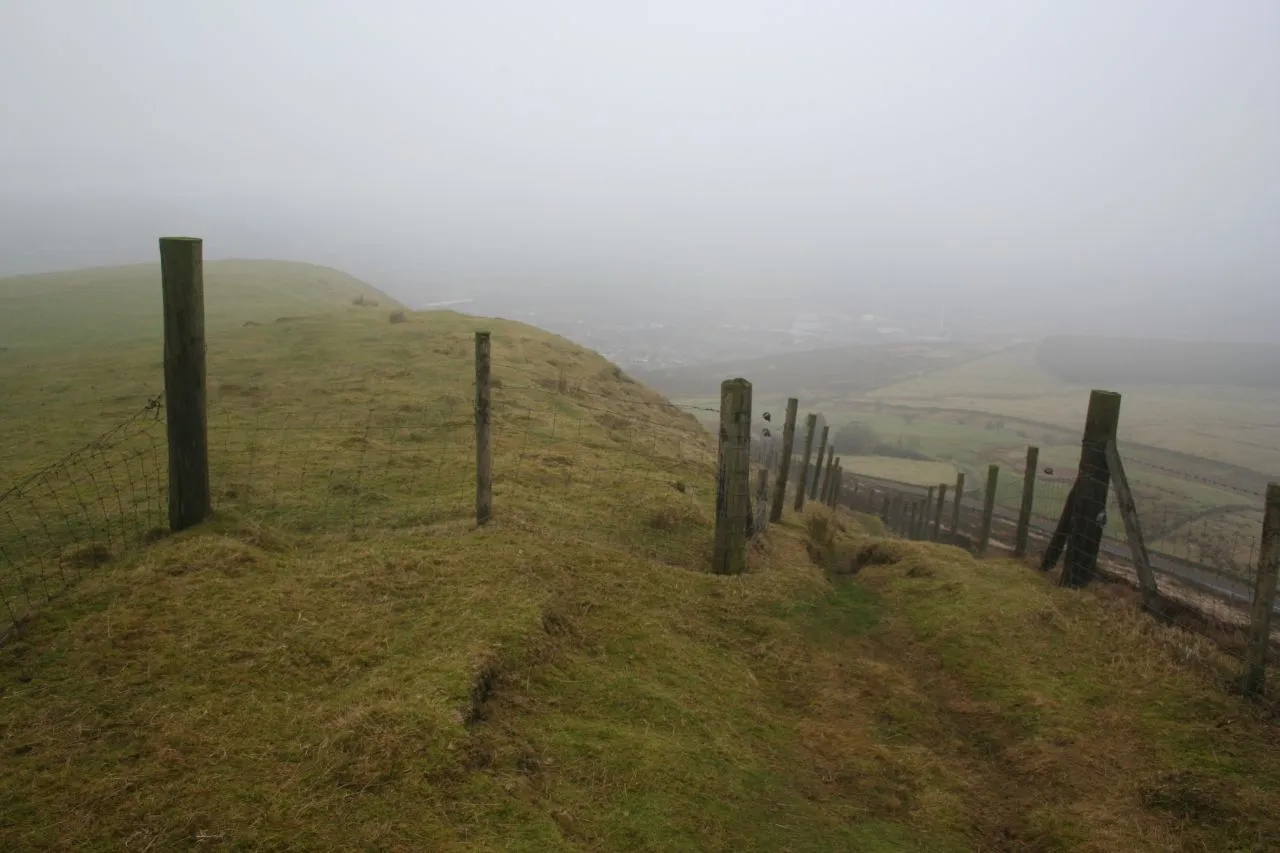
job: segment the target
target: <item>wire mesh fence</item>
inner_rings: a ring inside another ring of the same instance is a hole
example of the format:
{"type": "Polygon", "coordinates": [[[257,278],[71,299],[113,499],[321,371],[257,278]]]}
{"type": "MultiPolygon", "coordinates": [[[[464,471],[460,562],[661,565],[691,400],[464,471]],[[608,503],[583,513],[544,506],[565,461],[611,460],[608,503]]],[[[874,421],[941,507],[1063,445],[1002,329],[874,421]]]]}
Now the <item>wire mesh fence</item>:
{"type": "MultiPolygon", "coordinates": [[[[1131,523],[1137,525],[1160,597],[1155,607],[1166,617],[1195,618],[1232,652],[1241,651],[1247,631],[1259,567],[1258,552],[1262,523],[1262,505],[1198,505],[1163,482],[1152,482],[1141,464],[1128,479],[1134,503],[1131,523]]],[[[1021,502],[1028,476],[1032,477],[1033,496],[1027,513],[1027,556],[1042,565],[1051,553],[1055,568],[1069,561],[1076,549],[1082,562],[1095,562],[1099,573],[1140,586],[1133,547],[1112,478],[1071,472],[1069,477],[1016,471],[1000,475],[993,501],[987,546],[989,554],[1016,552],[1021,502]],[[1103,502],[1089,518],[1070,518],[1064,527],[1063,516],[1074,489],[1085,489],[1092,483],[1103,502]]],[[[941,531],[940,541],[979,551],[982,546],[986,497],[984,484],[967,488],[958,498],[952,492],[943,508],[923,506],[931,490],[915,484],[859,476],[846,491],[842,502],[852,509],[881,517],[891,533],[909,538],[934,539],[934,529],[941,531]],[[916,511],[925,513],[926,525],[922,528],[911,523],[916,511]]]]}
{"type": "Polygon", "coordinates": [[[134,413],[80,448],[20,478],[0,495],[0,639],[7,636],[40,605],[64,591],[88,570],[141,545],[164,530],[167,501],[167,451],[162,400],[158,397],[146,401],[134,413]]]}

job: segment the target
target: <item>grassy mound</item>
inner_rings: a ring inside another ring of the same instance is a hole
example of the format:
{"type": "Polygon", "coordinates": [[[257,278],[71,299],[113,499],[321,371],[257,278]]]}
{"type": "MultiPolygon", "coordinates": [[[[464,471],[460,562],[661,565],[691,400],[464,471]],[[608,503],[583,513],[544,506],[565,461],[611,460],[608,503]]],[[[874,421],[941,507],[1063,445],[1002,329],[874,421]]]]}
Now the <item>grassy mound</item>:
{"type": "MultiPolygon", "coordinates": [[[[350,424],[373,408],[463,425],[435,431],[404,423],[395,431],[326,436],[318,451],[339,471],[346,457],[384,453],[337,515],[310,512],[311,476],[288,451],[261,452],[253,502],[225,498],[214,522],[93,568],[0,654],[0,849],[130,849],[631,850],[676,851],[1263,850],[1280,829],[1280,751],[1264,712],[1222,691],[1214,651],[1194,638],[1154,626],[1124,601],[1056,589],[1015,564],[975,562],[955,549],[879,539],[876,521],[815,509],[773,527],[742,578],[701,573],[710,540],[714,438],[594,355],[524,325],[444,314],[414,314],[392,326],[381,313],[236,330],[211,340],[210,369],[227,448],[246,434],[281,434],[279,414],[328,412],[350,424]],[[494,330],[496,517],[482,530],[468,523],[470,332],[481,326],[494,330]]],[[[75,368],[110,394],[154,370],[155,352],[127,349],[75,368]]],[[[29,391],[48,377],[37,364],[3,381],[29,391]]],[[[62,425],[69,413],[49,410],[42,422],[62,425]]]]}
{"type": "MultiPolygon", "coordinates": [[[[142,264],[0,278],[0,347],[28,347],[101,345],[133,340],[158,339],[163,331],[159,264],[142,264]]],[[[247,323],[270,323],[282,318],[358,309],[383,313],[401,307],[395,300],[362,281],[328,267],[281,261],[223,260],[204,263],[207,328],[211,331],[239,327],[247,323]]]]}

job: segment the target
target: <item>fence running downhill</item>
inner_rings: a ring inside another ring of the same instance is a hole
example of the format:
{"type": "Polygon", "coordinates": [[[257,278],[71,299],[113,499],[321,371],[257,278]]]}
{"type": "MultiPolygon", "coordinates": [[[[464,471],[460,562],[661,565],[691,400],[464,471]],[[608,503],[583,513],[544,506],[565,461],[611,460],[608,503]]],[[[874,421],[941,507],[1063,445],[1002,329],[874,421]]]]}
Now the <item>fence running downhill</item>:
{"type": "Polygon", "coordinates": [[[1265,500],[1190,512],[1184,502],[1164,500],[1169,473],[1138,459],[1130,466],[1117,442],[1120,395],[1095,391],[1086,416],[1079,469],[1070,478],[1041,471],[1036,447],[1011,477],[992,464],[982,482],[939,483],[928,488],[845,472],[830,430],[818,412],[799,420],[799,401],[792,397],[784,412],[752,414],[751,384],[743,378],[723,382],[719,410],[674,406],[613,369],[596,384],[506,362],[494,376],[488,332],[476,332],[474,354],[443,349],[457,363],[436,398],[364,407],[254,406],[236,398],[236,389],[223,385],[212,407],[206,406],[200,240],[160,241],[165,309],[165,393],[139,402],[136,412],[75,452],[22,478],[0,495],[0,638],[15,632],[46,601],[69,587],[90,568],[207,518],[213,507],[232,508],[278,527],[322,535],[361,535],[368,530],[471,530],[501,513],[515,518],[532,505],[555,510],[559,529],[597,545],[681,566],[727,574],[746,572],[752,546],[786,510],[801,511],[809,501],[875,515],[897,536],[959,545],[981,556],[998,551],[1035,559],[1044,571],[1062,562],[1062,584],[1083,587],[1103,572],[1135,584],[1151,612],[1166,616],[1177,603],[1233,628],[1246,658],[1244,689],[1262,692],[1275,603],[1280,487],[1270,486],[1265,500]],[[699,429],[697,415],[718,415],[716,435],[699,429]],[[474,367],[475,381],[462,383],[468,367],[474,367]],[[591,500],[605,490],[616,500],[591,500]]]}

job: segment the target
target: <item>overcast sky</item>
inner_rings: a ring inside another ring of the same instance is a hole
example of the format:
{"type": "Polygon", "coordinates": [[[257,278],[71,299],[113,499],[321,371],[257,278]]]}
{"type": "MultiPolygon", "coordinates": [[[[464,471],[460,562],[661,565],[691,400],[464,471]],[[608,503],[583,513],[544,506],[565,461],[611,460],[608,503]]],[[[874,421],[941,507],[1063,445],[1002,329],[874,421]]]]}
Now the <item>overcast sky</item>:
{"type": "Polygon", "coordinates": [[[1096,300],[1177,305],[1184,314],[1209,307],[1257,323],[1256,298],[1275,309],[1280,259],[1280,3],[1275,0],[1060,0],[613,2],[428,2],[0,0],[0,272],[152,259],[159,233],[198,233],[210,257],[256,255],[340,263],[409,297],[431,298],[498,282],[566,282],[603,288],[855,290],[861,287],[978,303],[1022,297],[1068,312],[1072,287],[1096,300]]]}

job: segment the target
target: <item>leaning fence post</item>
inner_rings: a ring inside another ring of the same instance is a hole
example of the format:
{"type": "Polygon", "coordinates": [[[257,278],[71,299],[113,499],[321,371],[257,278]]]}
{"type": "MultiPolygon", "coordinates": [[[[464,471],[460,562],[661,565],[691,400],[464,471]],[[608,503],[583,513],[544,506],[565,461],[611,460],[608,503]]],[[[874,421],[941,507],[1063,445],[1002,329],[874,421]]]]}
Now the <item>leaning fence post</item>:
{"type": "Polygon", "coordinates": [[[183,530],[203,521],[212,511],[208,453],[206,394],[206,354],[202,258],[202,240],[198,238],[166,237],[159,240],[164,322],[164,405],[168,446],[169,474],[168,518],[171,531],[183,530]]]}
{"type": "Polygon", "coordinates": [[[1106,443],[1106,455],[1108,467],[1116,493],[1118,506],[1126,532],[1126,538],[1139,582],[1145,610],[1155,613],[1158,600],[1158,590],[1134,498],[1115,440],[1106,443]]]}
{"type": "Polygon", "coordinates": [[[955,490],[952,514],[950,525],[950,536],[952,543],[958,542],[958,538],[962,509],[962,505],[965,483],[965,474],[962,472],[958,472],[955,486],[955,490]]]}
{"type": "Polygon", "coordinates": [[[1242,688],[1247,695],[1261,695],[1264,691],[1272,612],[1274,608],[1277,585],[1277,575],[1280,570],[1280,489],[1280,483],[1269,483],[1266,492],[1263,524],[1253,602],[1249,638],[1242,688]]]}
{"type": "Polygon", "coordinates": [[[477,331],[474,336],[475,354],[475,382],[476,386],[475,407],[476,454],[476,525],[484,525],[492,518],[491,400],[491,340],[489,331],[477,331]]]}
{"type": "Polygon", "coordinates": [[[794,504],[794,510],[798,512],[802,510],[805,503],[810,466],[817,421],[817,413],[810,413],[806,419],[806,435],[804,445],[803,462],[797,483],[794,504]]]}
{"type": "Polygon", "coordinates": [[[774,494],[769,513],[769,521],[775,523],[781,520],[794,443],[798,403],[798,398],[788,398],[783,434],[783,444],[778,473],[774,488],[774,494]]]}
{"type": "Polygon", "coordinates": [[[827,446],[829,430],[829,425],[824,425],[821,432],[821,436],[814,465],[813,479],[810,485],[810,489],[809,500],[816,500],[818,496],[819,482],[821,478],[824,464],[824,455],[827,446]]]}
{"type": "Polygon", "coordinates": [[[1076,486],[1077,492],[1067,543],[1065,564],[1059,583],[1067,587],[1084,587],[1096,577],[1096,562],[1104,531],[1103,521],[1110,478],[1105,451],[1106,443],[1116,438],[1121,396],[1114,392],[1095,390],[1090,394],[1076,486]]]}
{"type": "Polygon", "coordinates": [[[942,518],[946,502],[948,485],[944,483],[938,485],[936,509],[934,513],[932,540],[936,542],[940,540],[942,524],[942,518]]]}
{"type": "Polygon", "coordinates": [[[978,552],[978,556],[985,556],[990,541],[999,472],[999,466],[993,463],[989,465],[984,501],[983,515],[978,552]]]}
{"type": "Polygon", "coordinates": [[[720,450],[720,477],[723,484],[717,509],[712,571],[718,574],[742,574],[746,569],[747,526],[749,509],[751,383],[744,379],[724,380],[721,387],[720,450]]]}
{"type": "Polygon", "coordinates": [[[1035,446],[1027,446],[1022,495],[1016,532],[1014,557],[1024,557],[1027,550],[1030,524],[1034,503],[1035,480],[1037,476],[1039,448],[1035,446]]]}

